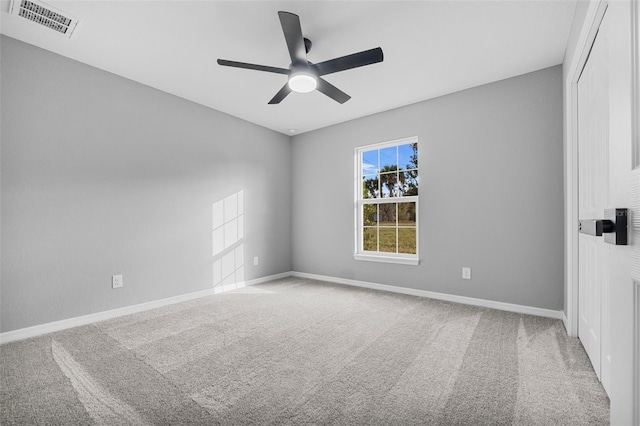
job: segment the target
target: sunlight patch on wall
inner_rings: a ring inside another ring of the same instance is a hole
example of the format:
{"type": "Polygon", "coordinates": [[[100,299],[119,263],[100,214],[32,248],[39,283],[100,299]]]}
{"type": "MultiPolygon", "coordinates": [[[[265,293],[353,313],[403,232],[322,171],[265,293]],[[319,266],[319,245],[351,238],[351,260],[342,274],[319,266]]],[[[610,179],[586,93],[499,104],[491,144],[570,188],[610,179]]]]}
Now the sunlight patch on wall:
{"type": "Polygon", "coordinates": [[[244,246],[243,242],[244,234],[244,191],[240,191],[212,204],[212,252],[214,261],[213,266],[213,285],[216,292],[244,287],[244,246]]]}

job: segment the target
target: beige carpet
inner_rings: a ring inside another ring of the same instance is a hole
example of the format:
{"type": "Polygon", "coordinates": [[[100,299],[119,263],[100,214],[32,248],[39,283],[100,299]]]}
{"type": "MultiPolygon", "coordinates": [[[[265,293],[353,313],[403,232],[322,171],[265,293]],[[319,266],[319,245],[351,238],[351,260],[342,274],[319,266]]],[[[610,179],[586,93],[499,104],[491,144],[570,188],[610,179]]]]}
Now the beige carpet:
{"type": "Polygon", "coordinates": [[[561,321],[295,278],[289,278],[1,346],[0,424],[111,424],[116,425],[173,424],[235,425],[252,424],[489,425],[572,425],[609,424],[609,402],[578,340],[567,337],[561,321]]]}

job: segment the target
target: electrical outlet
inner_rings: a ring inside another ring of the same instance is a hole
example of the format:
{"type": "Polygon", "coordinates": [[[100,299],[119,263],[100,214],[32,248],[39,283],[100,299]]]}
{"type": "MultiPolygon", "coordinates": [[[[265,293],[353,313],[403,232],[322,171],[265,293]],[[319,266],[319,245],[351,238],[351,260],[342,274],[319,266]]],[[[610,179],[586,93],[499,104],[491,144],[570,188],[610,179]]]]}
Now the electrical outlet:
{"type": "Polygon", "coordinates": [[[257,256],[255,256],[253,262],[254,266],[260,265],[259,264],[259,257],[257,256]]]}
{"type": "Polygon", "coordinates": [[[123,287],[123,275],[113,275],[112,278],[112,288],[119,288],[123,287]]]}
{"type": "Polygon", "coordinates": [[[471,268],[467,267],[463,267],[462,270],[462,278],[465,279],[470,280],[471,278],[471,268]]]}

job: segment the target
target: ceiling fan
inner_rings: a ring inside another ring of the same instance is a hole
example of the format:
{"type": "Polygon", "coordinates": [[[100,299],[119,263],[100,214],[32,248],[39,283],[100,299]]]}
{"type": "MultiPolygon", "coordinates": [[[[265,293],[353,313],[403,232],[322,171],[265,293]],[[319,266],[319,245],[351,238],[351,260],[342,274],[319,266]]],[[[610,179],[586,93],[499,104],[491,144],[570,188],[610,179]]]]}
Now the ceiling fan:
{"type": "Polygon", "coordinates": [[[288,69],[219,59],[217,61],[219,65],[274,73],[288,75],[288,81],[267,104],[278,104],[292,91],[303,93],[311,92],[316,89],[327,96],[342,104],[349,100],[350,96],[320,77],[325,75],[376,63],[383,61],[383,53],[380,47],[314,64],[308,61],[306,55],[310,50],[312,45],[311,41],[303,36],[299,16],[288,12],[280,11],[278,13],[286,42],[292,62],[288,69]]]}

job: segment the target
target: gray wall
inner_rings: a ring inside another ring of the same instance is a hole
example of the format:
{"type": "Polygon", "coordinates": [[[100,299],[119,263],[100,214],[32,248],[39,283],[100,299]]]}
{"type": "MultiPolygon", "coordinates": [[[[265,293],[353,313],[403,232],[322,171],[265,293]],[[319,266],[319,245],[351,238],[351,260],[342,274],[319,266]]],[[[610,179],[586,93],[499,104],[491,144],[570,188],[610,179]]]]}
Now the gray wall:
{"type": "Polygon", "coordinates": [[[295,271],[373,282],[558,310],[563,309],[563,202],[562,71],[560,65],[546,69],[293,137],[292,147],[293,222],[292,239],[292,266],[295,271]],[[357,261],[353,259],[354,147],[397,139],[414,135],[419,136],[420,188],[420,266],[413,266],[357,261]],[[472,280],[461,280],[462,266],[472,267],[472,280]]]}
{"type": "Polygon", "coordinates": [[[1,332],[212,288],[212,204],[243,189],[244,193],[244,239],[232,247],[244,244],[244,279],[250,279],[290,271],[290,138],[218,112],[3,36],[1,40],[1,253],[1,332]],[[124,288],[111,290],[111,275],[124,274],[124,288]],[[253,256],[260,256],[260,266],[253,267],[253,256]]]}
{"type": "Polygon", "coordinates": [[[244,247],[244,278],[248,280],[291,270],[561,310],[563,304],[562,129],[561,70],[559,66],[297,136],[291,138],[173,96],[2,36],[0,146],[0,331],[6,331],[211,288],[213,284],[212,264],[224,254],[212,256],[212,204],[238,191],[244,191],[244,240],[237,242],[244,247]],[[353,175],[355,147],[415,135],[420,138],[421,189],[420,210],[420,266],[406,266],[353,260],[353,175]],[[124,274],[124,289],[111,290],[111,274],[124,274]],[[473,280],[461,280],[461,266],[473,267],[473,280]],[[260,256],[260,266],[253,266],[252,256],[260,256]]]}

